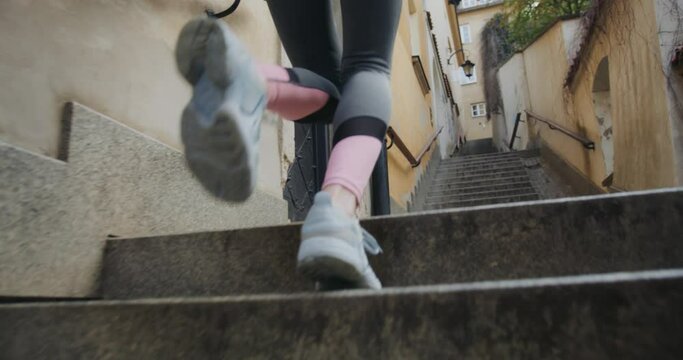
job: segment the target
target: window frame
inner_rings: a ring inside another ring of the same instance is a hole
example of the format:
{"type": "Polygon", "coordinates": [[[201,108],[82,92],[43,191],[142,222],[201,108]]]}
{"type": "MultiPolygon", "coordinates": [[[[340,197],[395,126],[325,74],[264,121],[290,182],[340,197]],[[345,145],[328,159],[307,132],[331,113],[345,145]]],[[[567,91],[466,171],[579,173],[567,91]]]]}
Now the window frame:
{"type": "Polygon", "coordinates": [[[470,104],[470,106],[471,114],[472,118],[484,117],[487,115],[487,111],[486,102],[478,102],[480,103],[476,103],[470,104]],[[478,114],[475,115],[475,107],[478,114]]]}
{"type": "Polygon", "coordinates": [[[463,45],[466,44],[472,44],[471,28],[470,24],[463,24],[459,26],[459,28],[461,41],[463,45]],[[465,33],[463,30],[465,27],[467,30],[467,36],[466,40],[463,34],[465,33]]]}

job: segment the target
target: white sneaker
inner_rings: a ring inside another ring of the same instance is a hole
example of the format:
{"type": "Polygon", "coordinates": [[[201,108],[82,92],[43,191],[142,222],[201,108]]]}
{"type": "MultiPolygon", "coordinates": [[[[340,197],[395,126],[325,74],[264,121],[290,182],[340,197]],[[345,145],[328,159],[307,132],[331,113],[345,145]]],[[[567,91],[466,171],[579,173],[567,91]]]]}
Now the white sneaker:
{"type": "Polygon", "coordinates": [[[255,189],[258,158],[258,145],[260,134],[260,121],[267,102],[265,84],[258,74],[252,60],[240,42],[224,22],[206,16],[191,21],[182,28],[176,47],[176,60],[179,71],[194,88],[192,98],[182,114],[181,135],[185,148],[185,155],[189,167],[206,189],[217,197],[229,201],[245,201],[255,189]]]}
{"type": "Polygon", "coordinates": [[[381,253],[381,249],[375,239],[360,226],[358,219],[348,217],[342,210],[333,207],[330,194],[320,191],[314,198],[314,204],[310,210],[302,227],[301,233],[302,239],[298,254],[298,269],[305,275],[318,282],[320,287],[324,289],[343,287],[381,289],[382,285],[369,264],[366,252],[375,255],[381,253]]]}

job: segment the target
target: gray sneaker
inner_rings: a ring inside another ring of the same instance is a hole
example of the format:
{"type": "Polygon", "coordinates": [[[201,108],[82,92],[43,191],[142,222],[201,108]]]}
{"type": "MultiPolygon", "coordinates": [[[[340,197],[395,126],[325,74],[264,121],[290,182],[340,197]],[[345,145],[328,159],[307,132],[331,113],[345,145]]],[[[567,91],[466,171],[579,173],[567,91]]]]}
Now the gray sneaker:
{"type": "Polygon", "coordinates": [[[302,227],[301,233],[302,239],[298,254],[298,269],[306,276],[316,281],[323,290],[343,287],[381,289],[382,285],[369,264],[366,252],[376,255],[382,251],[377,242],[371,235],[360,226],[358,219],[349,217],[339,209],[333,207],[330,194],[321,191],[315,196],[314,204],[310,210],[302,227]]]}
{"type": "Polygon", "coordinates": [[[202,17],[191,21],[182,28],[176,47],[176,60],[179,71],[193,87],[193,97],[182,114],[181,137],[185,147],[185,156],[190,169],[208,191],[217,197],[229,201],[245,201],[255,189],[258,158],[258,143],[260,135],[260,121],[267,102],[264,82],[259,76],[252,60],[236,37],[221,20],[202,17]]]}

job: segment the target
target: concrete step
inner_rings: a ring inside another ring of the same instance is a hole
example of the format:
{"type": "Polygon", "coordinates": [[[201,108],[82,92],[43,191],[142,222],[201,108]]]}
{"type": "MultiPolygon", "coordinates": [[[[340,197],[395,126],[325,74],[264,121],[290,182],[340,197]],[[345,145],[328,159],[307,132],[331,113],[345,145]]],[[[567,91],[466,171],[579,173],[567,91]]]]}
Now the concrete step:
{"type": "Polygon", "coordinates": [[[497,168],[513,166],[524,167],[524,163],[520,160],[509,160],[511,161],[491,162],[485,162],[473,164],[451,165],[446,166],[444,165],[440,165],[438,171],[455,171],[460,170],[467,171],[475,169],[480,169],[497,168]]]}
{"type": "Polygon", "coordinates": [[[428,210],[445,209],[480,206],[483,205],[488,205],[510,203],[539,200],[540,196],[534,191],[531,192],[512,195],[503,195],[499,196],[489,195],[471,199],[443,201],[425,204],[425,209],[428,210]]]}
{"type": "Polygon", "coordinates": [[[535,189],[529,184],[528,186],[513,189],[493,190],[470,192],[447,195],[435,196],[428,197],[426,201],[426,205],[434,204],[447,203],[478,199],[482,198],[499,197],[508,197],[523,196],[529,194],[536,194],[535,189]]]}
{"type": "MultiPolygon", "coordinates": [[[[316,359],[341,357],[351,359],[545,359],[549,358],[578,359],[608,358],[617,359],[679,359],[683,351],[683,270],[653,271],[387,289],[380,291],[351,291],[321,294],[267,295],[206,298],[178,298],[150,300],[0,305],[0,357],[6,359],[144,359],[305,358],[316,359]]],[[[534,262],[543,263],[545,258],[537,258],[534,262]]]]}
{"type": "Polygon", "coordinates": [[[462,181],[443,182],[440,184],[431,184],[430,191],[443,191],[469,187],[482,186],[505,185],[520,182],[529,182],[529,178],[526,174],[524,175],[515,176],[504,178],[494,178],[478,179],[462,181]]]}
{"type": "Polygon", "coordinates": [[[427,199],[433,198],[453,196],[478,192],[511,190],[523,188],[532,187],[532,184],[528,181],[520,181],[518,182],[488,185],[484,185],[463,187],[450,188],[441,190],[430,191],[427,195],[427,199]]]}
{"type": "Polygon", "coordinates": [[[515,170],[522,171],[527,169],[521,164],[509,164],[504,166],[482,167],[476,167],[465,169],[438,169],[435,177],[453,177],[459,175],[468,175],[487,174],[492,173],[505,172],[515,170]]]}
{"type": "MultiPolygon", "coordinates": [[[[386,286],[404,286],[593,273],[683,267],[683,221],[683,188],[637,193],[626,193],[501,205],[497,207],[473,208],[385,217],[363,220],[362,225],[377,238],[384,250],[384,254],[370,259],[378,275],[386,286]]],[[[310,290],[313,286],[296,272],[296,255],[299,243],[300,224],[283,226],[131,239],[111,239],[106,244],[101,282],[102,296],[109,298],[130,298],[204,296],[256,293],[288,293],[310,290]]]]}
{"type": "Polygon", "coordinates": [[[433,181],[432,185],[441,185],[445,183],[454,182],[470,181],[479,180],[498,178],[504,178],[520,176],[528,176],[528,175],[525,169],[514,169],[498,172],[485,172],[474,174],[469,174],[450,176],[436,176],[433,181]]]}

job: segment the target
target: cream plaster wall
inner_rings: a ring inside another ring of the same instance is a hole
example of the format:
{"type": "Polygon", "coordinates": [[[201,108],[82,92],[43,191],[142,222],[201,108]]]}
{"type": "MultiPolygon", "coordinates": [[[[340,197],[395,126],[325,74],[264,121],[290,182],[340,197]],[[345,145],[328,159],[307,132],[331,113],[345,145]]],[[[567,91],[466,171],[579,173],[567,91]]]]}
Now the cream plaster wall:
{"type": "MultiPolygon", "coordinates": [[[[183,23],[207,9],[222,10],[227,2],[216,0],[141,0],[137,1],[23,0],[5,0],[0,3],[0,90],[0,140],[48,156],[56,156],[59,140],[62,104],[70,100],[78,101],[177,149],[181,148],[179,137],[179,116],[190,96],[190,88],[176,72],[173,55],[175,40],[183,23]]],[[[264,1],[244,2],[228,21],[256,58],[262,61],[278,62],[280,55],[279,41],[264,1]]],[[[259,188],[276,195],[281,195],[281,159],[284,155],[281,144],[294,139],[282,139],[281,125],[270,115],[264,121],[259,188]]]]}
{"type": "MultiPolygon", "coordinates": [[[[468,140],[472,140],[492,137],[492,125],[486,116],[480,117],[472,117],[470,105],[485,102],[483,83],[484,78],[482,69],[476,65],[477,82],[465,85],[459,85],[456,87],[457,97],[457,102],[460,109],[461,122],[466,136],[468,140]]],[[[503,6],[499,4],[498,5],[480,8],[475,10],[465,11],[459,10],[458,15],[460,26],[470,24],[471,43],[467,44],[463,44],[465,58],[470,60],[476,64],[481,64],[482,62],[480,51],[481,37],[481,31],[489,20],[496,14],[503,10],[503,6]]]]}
{"type": "MultiPolygon", "coordinates": [[[[574,53],[576,36],[569,36],[577,21],[557,23],[526,49],[522,55],[528,88],[528,108],[535,113],[557,122],[566,128],[595,142],[596,150],[587,150],[578,142],[557,131],[551,131],[548,126],[531,120],[529,134],[532,140],[540,140],[598,187],[611,172],[607,170],[602,148],[600,125],[597,121],[593,88],[598,65],[604,57],[608,57],[609,65],[611,117],[613,128],[614,173],[613,186],[624,190],[638,190],[680,185],[676,178],[676,146],[680,147],[672,135],[680,116],[671,111],[672,95],[663,65],[657,19],[654,0],[635,0],[626,2],[613,3],[596,26],[597,30],[586,45],[579,69],[569,87],[564,87],[569,65],[568,57],[574,53]]],[[[514,79],[518,60],[514,58],[500,69],[499,78],[514,79]]],[[[512,91],[501,81],[506,111],[509,103],[518,104],[512,91]]],[[[523,92],[523,81],[518,81],[517,91],[523,92]]],[[[512,114],[505,114],[509,125],[512,114]]]]}
{"type": "MultiPolygon", "coordinates": [[[[613,3],[606,20],[598,24],[601,30],[595,33],[571,91],[574,102],[574,123],[589,130],[590,137],[595,140],[598,150],[600,136],[593,107],[592,89],[598,63],[608,55],[611,94],[614,153],[614,186],[628,190],[650,189],[676,185],[674,165],[674,155],[669,108],[667,103],[666,80],[662,64],[654,0],[633,0],[628,2],[613,3]]],[[[594,183],[599,184],[607,175],[601,157],[601,151],[596,151],[586,161],[578,162],[594,183]]],[[[573,162],[575,157],[569,157],[573,162]]]]}
{"type": "MultiPolygon", "coordinates": [[[[392,68],[392,118],[390,124],[401,137],[414,156],[418,154],[434,132],[434,126],[430,114],[431,96],[423,94],[412,66],[412,46],[411,42],[408,0],[404,0],[398,34],[394,49],[392,68]]],[[[399,206],[406,208],[417,182],[424,171],[436,147],[432,147],[419,167],[413,169],[395,145],[388,152],[388,159],[390,190],[391,197],[399,206]]],[[[420,24],[426,26],[422,4],[418,1],[414,1],[418,11],[412,16],[420,16],[420,24]]],[[[428,71],[430,67],[426,57],[422,59],[425,67],[426,75],[430,78],[428,71]]],[[[419,39],[426,39],[426,36],[420,36],[419,39]]],[[[426,47],[426,43],[419,48],[426,47]]]]}

